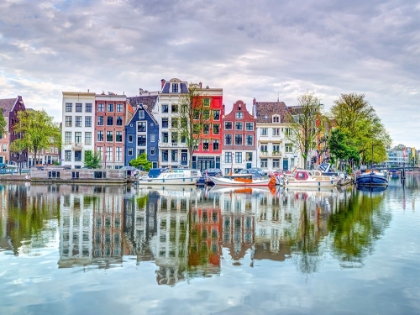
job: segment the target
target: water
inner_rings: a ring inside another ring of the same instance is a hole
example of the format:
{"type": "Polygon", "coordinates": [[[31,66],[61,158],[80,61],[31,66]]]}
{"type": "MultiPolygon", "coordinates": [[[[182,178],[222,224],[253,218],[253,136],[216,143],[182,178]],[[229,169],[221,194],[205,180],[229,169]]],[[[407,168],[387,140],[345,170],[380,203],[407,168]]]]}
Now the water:
{"type": "Polygon", "coordinates": [[[404,189],[398,179],[393,180],[385,191],[329,190],[288,191],[272,189],[219,189],[203,190],[190,187],[160,187],[138,190],[128,186],[90,186],[54,185],[50,186],[0,185],[0,314],[325,314],[420,314],[420,218],[419,193],[420,175],[409,175],[404,189]]]}

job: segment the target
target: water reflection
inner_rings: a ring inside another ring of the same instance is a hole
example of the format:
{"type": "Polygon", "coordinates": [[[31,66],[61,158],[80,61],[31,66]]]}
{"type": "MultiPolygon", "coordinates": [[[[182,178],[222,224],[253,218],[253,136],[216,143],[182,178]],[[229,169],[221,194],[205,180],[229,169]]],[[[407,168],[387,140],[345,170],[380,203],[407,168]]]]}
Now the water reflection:
{"type": "Polygon", "coordinates": [[[40,186],[6,185],[0,189],[1,202],[0,207],[0,249],[12,250],[15,255],[30,254],[33,248],[42,247],[59,232],[59,268],[67,268],[79,265],[105,268],[124,265],[124,256],[134,257],[141,269],[142,262],[153,261],[156,265],[156,282],[160,285],[171,285],[197,277],[211,277],[219,275],[222,271],[223,253],[227,253],[234,266],[243,265],[246,254],[251,258],[250,266],[254,267],[256,261],[270,260],[280,262],[291,259],[301,273],[316,273],[326,253],[331,253],[342,267],[361,267],[366,256],[373,252],[377,240],[381,237],[391,221],[391,214],[383,205],[386,192],[347,190],[286,191],[274,188],[214,188],[206,190],[188,187],[157,187],[136,189],[124,186],[86,186],[64,185],[40,186]]]}

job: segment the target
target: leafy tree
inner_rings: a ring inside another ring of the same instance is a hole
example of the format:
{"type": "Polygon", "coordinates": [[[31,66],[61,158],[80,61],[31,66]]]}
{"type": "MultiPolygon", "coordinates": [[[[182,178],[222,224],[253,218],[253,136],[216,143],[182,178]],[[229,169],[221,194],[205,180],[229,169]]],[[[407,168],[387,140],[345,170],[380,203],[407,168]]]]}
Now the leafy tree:
{"type": "Polygon", "coordinates": [[[204,104],[205,100],[201,95],[199,86],[192,84],[188,88],[188,93],[180,97],[178,105],[179,105],[179,119],[177,129],[182,143],[184,141],[189,153],[189,167],[192,167],[192,157],[194,152],[198,147],[202,140],[201,136],[203,131],[204,122],[209,119],[210,112],[209,109],[205,109],[204,104]]]}
{"type": "Polygon", "coordinates": [[[152,167],[153,163],[149,161],[148,162],[146,153],[141,153],[143,154],[138,155],[136,159],[133,159],[128,163],[132,166],[136,168],[142,167],[140,168],[145,171],[149,171],[152,167]]]}
{"type": "Polygon", "coordinates": [[[298,100],[299,105],[290,109],[291,116],[288,120],[290,124],[290,132],[286,137],[292,142],[295,147],[299,148],[304,161],[304,167],[306,167],[309,153],[316,148],[316,136],[323,130],[323,124],[316,122],[325,119],[320,110],[320,99],[316,97],[310,92],[299,97],[298,100]]]}
{"type": "Polygon", "coordinates": [[[86,152],[85,150],[85,155],[84,166],[88,168],[96,169],[101,168],[101,157],[99,152],[94,152],[94,154],[91,150],[87,150],[86,152]]]}
{"type": "Polygon", "coordinates": [[[341,170],[341,162],[344,160],[356,162],[360,161],[359,160],[359,156],[356,149],[353,146],[349,145],[345,134],[339,129],[334,129],[331,133],[328,143],[329,149],[331,154],[335,156],[338,161],[341,170]]]}
{"type": "Polygon", "coordinates": [[[3,109],[1,107],[0,110],[0,138],[2,137],[5,132],[5,128],[7,124],[7,123],[4,117],[3,113],[3,109]]]}
{"type": "Polygon", "coordinates": [[[25,111],[19,111],[18,118],[19,123],[15,124],[13,131],[21,134],[21,137],[13,142],[17,150],[24,148],[34,152],[34,159],[36,162],[37,153],[52,146],[60,148],[61,144],[61,135],[59,125],[53,122],[53,118],[47,114],[44,110],[39,111],[33,110],[29,110],[25,111]]]}

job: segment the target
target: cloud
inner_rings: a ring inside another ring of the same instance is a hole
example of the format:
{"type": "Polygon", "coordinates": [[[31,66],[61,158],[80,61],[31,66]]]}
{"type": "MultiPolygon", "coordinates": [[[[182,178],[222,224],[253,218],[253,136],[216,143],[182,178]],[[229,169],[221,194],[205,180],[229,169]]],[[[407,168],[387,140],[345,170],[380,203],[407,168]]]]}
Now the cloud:
{"type": "Polygon", "coordinates": [[[297,96],[309,90],[320,96],[328,109],[341,93],[363,93],[375,108],[396,142],[420,147],[420,142],[408,128],[407,117],[418,121],[419,90],[420,26],[418,4],[401,0],[337,2],[325,0],[300,2],[267,0],[257,2],[248,0],[237,2],[213,1],[209,2],[174,0],[151,1],[119,0],[72,1],[56,0],[46,1],[8,1],[0,3],[0,79],[4,84],[0,85],[0,95],[7,97],[21,94],[30,108],[40,106],[39,92],[43,91],[44,102],[50,105],[58,119],[61,119],[61,90],[115,91],[134,96],[140,87],[150,90],[160,89],[160,79],[178,78],[224,89],[224,101],[228,109],[238,99],[242,99],[250,106],[254,97],[261,101],[274,101],[278,97],[289,105],[295,105],[297,96]],[[407,107],[401,111],[399,104],[403,104],[407,107]]]}

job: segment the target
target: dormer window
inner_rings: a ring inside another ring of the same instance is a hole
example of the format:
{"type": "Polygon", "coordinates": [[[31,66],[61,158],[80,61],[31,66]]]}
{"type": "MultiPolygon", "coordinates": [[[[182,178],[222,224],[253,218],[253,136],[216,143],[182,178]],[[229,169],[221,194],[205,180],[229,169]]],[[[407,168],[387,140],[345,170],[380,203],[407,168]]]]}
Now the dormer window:
{"type": "Polygon", "coordinates": [[[280,117],[277,115],[273,115],[272,118],[272,123],[279,123],[280,121],[280,117]]]}
{"type": "Polygon", "coordinates": [[[172,86],[172,93],[178,93],[179,89],[178,88],[178,83],[173,83],[172,86]]]}

